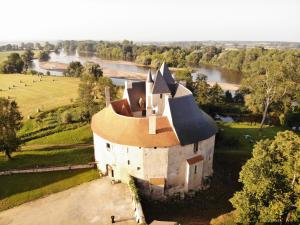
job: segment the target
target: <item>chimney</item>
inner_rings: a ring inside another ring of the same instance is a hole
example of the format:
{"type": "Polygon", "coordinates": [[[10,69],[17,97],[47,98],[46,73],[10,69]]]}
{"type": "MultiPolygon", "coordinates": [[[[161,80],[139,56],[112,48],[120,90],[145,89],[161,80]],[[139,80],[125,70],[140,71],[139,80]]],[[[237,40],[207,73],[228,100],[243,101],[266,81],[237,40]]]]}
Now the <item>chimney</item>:
{"type": "Polygon", "coordinates": [[[106,106],[107,108],[110,104],[110,88],[109,87],[105,87],[105,94],[106,106]]]}
{"type": "Polygon", "coordinates": [[[149,118],[149,134],[156,134],[156,115],[151,115],[147,118],[149,118]]]}
{"type": "Polygon", "coordinates": [[[126,80],[125,83],[125,89],[131,89],[132,87],[132,81],[130,80],[126,80]]]}

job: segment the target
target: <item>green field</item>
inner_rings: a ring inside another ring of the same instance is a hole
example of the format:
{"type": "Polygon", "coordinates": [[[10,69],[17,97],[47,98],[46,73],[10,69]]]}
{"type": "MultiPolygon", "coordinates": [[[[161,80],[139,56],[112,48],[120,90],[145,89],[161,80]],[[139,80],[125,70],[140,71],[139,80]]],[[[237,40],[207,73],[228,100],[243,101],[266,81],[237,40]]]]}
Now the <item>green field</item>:
{"type": "Polygon", "coordinates": [[[77,89],[78,90],[79,78],[44,76],[41,82],[39,77],[30,75],[14,74],[0,74],[0,97],[8,97],[8,96],[12,99],[16,100],[25,119],[27,119],[27,115],[32,115],[36,113],[38,109],[42,110],[42,111],[51,109],[60,106],[66,105],[71,103],[71,101],[76,99],[78,95],[77,89]]]}
{"type": "Polygon", "coordinates": [[[246,154],[250,155],[252,151],[254,144],[261,139],[272,138],[276,135],[277,132],[284,130],[283,128],[279,127],[272,126],[268,126],[264,127],[260,132],[259,128],[259,124],[244,123],[240,123],[236,122],[237,123],[219,123],[219,128],[218,141],[216,144],[216,151],[225,151],[228,153],[235,153],[246,154]]]}
{"type": "Polygon", "coordinates": [[[39,138],[30,141],[25,144],[32,145],[50,145],[71,144],[79,144],[88,143],[92,144],[92,132],[90,127],[90,123],[79,128],[66,131],[59,132],[54,134],[39,138]]]}
{"type": "Polygon", "coordinates": [[[61,191],[80,184],[86,182],[99,178],[99,173],[94,169],[90,169],[86,170],[66,171],[53,172],[30,174],[9,175],[5,176],[0,176],[0,211],[19,205],[23,203],[61,191]]]}

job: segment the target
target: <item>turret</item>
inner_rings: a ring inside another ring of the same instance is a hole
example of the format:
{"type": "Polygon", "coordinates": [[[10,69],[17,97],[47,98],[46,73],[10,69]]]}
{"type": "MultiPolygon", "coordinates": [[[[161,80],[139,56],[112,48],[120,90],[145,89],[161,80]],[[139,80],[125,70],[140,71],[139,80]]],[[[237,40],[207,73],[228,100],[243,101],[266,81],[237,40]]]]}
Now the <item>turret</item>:
{"type": "Polygon", "coordinates": [[[147,75],[146,86],[146,108],[152,108],[152,91],[154,82],[152,76],[150,68],[149,71],[147,75]]]}

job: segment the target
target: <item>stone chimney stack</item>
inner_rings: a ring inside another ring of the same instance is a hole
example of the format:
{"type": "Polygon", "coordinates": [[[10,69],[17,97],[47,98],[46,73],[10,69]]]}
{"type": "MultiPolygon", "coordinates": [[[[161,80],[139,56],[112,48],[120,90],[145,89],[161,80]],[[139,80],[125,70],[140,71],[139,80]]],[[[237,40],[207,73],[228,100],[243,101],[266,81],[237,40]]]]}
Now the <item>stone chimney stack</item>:
{"type": "Polygon", "coordinates": [[[125,89],[131,89],[132,87],[132,81],[130,80],[126,80],[125,83],[125,89]]]}
{"type": "Polygon", "coordinates": [[[151,115],[147,118],[149,118],[149,134],[156,134],[156,115],[151,115]]]}
{"type": "Polygon", "coordinates": [[[109,87],[105,87],[105,94],[106,106],[107,108],[110,104],[110,88],[109,87]]]}

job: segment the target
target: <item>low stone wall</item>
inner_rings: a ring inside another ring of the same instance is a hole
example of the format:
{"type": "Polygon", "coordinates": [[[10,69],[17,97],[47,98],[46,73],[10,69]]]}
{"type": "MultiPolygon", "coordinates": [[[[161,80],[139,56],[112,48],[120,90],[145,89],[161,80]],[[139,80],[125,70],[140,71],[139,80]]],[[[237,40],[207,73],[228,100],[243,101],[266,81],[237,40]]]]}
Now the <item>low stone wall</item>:
{"type": "Polygon", "coordinates": [[[128,184],[129,185],[129,189],[131,194],[132,202],[134,210],[134,214],[136,219],[136,222],[140,224],[146,224],[145,218],[141,204],[140,199],[138,192],[138,189],[135,184],[134,178],[130,177],[128,184]]]}
{"type": "Polygon", "coordinates": [[[39,168],[35,168],[19,170],[14,170],[0,171],[0,176],[3,175],[19,174],[30,173],[34,173],[47,172],[56,171],[73,170],[91,168],[95,168],[96,164],[95,162],[90,162],[92,163],[85,164],[81,164],[66,166],[55,167],[39,168]]]}

